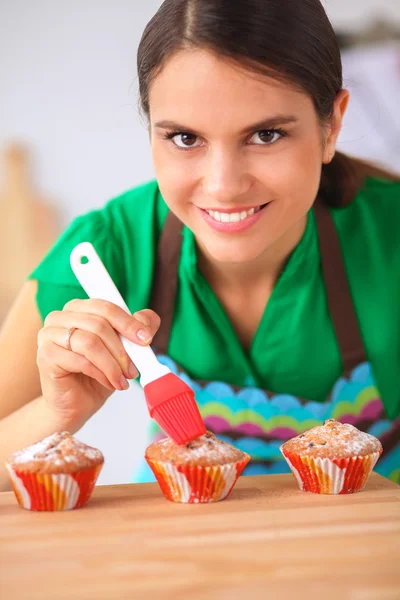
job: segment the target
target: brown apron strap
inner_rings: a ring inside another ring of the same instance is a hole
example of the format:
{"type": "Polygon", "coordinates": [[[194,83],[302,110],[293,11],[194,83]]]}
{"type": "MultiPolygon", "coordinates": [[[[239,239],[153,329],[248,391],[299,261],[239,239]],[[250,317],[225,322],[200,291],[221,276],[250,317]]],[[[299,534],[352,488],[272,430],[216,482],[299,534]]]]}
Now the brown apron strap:
{"type": "Polygon", "coordinates": [[[176,294],[178,282],[178,273],[182,242],[182,235],[183,225],[177,217],[169,210],[161,235],[158,247],[157,259],[155,269],[150,306],[161,318],[161,325],[154,339],[154,347],[160,354],[167,354],[168,345],[172,324],[176,294]]]}
{"type": "MultiPolygon", "coordinates": [[[[351,295],[338,236],[331,212],[327,206],[318,198],[314,205],[314,211],[316,219],[321,258],[322,271],[327,297],[328,305],[339,347],[345,372],[351,370],[358,364],[367,359],[351,295]]],[[[158,352],[166,354],[172,325],[178,280],[178,273],[182,242],[182,233],[183,225],[173,213],[169,211],[160,239],[150,307],[161,316],[161,326],[154,339],[154,346],[158,352]]]]}
{"type": "Polygon", "coordinates": [[[338,235],[330,209],[322,200],[317,199],[314,205],[314,212],[316,219],[321,259],[322,272],[326,291],[328,306],[340,351],[345,373],[349,371],[366,359],[366,354],[351,294],[338,235]]]}

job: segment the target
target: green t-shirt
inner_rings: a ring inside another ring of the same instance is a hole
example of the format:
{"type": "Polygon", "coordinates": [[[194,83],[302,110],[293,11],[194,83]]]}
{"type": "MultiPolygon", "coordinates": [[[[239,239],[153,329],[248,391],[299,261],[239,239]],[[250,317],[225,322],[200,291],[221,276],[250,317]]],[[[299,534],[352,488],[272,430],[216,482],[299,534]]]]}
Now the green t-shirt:
{"type": "MultiPolygon", "coordinates": [[[[224,310],[204,277],[197,269],[196,245],[193,233],[184,227],[177,297],[168,354],[194,379],[217,380],[242,386],[252,385],[278,393],[286,393],[323,402],[343,370],[334,330],[327,309],[325,289],[321,273],[319,249],[314,214],[310,210],[305,233],[290,258],[273,291],[249,351],[244,351],[224,310]]],[[[400,222],[400,184],[371,178],[367,180],[349,207],[332,211],[342,248],[351,291],[364,342],[388,416],[393,419],[400,413],[400,239],[397,228],[400,222]]],[[[158,241],[168,210],[156,183],[152,181],[112,200],[103,208],[89,213],[74,220],[39,266],[29,276],[38,280],[37,304],[43,320],[52,310],[61,310],[70,299],[87,297],[75,278],[69,263],[69,255],[74,246],[83,241],[92,242],[132,312],[149,306],[158,241]]]]}

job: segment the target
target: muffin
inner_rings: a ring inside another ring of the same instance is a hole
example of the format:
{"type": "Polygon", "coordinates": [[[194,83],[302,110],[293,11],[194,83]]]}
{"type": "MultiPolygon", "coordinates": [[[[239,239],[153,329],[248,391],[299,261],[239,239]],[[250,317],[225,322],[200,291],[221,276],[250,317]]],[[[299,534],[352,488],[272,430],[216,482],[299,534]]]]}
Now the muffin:
{"type": "Polygon", "coordinates": [[[155,476],[164,495],[168,500],[185,503],[204,503],[215,502],[227,498],[231,492],[238,478],[250,459],[249,455],[227,443],[217,439],[210,431],[202,436],[184,445],[176,445],[170,438],[166,438],[152,444],[146,450],[145,457],[155,476]]]}
{"type": "Polygon", "coordinates": [[[361,491],[365,486],[369,476],[382,452],[382,446],[379,440],[370,434],[361,431],[349,424],[343,424],[333,419],[325,420],[324,425],[315,427],[289,440],[280,447],[282,453],[297,481],[301,490],[322,494],[346,494],[361,491]]]}
{"type": "Polygon", "coordinates": [[[54,434],[35,444],[13,454],[9,459],[6,465],[17,500],[20,506],[29,510],[44,511],[69,510],[81,507],[88,502],[104,462],[104,457],[100,451],[84,444],[67,432],[61,432],[54,434]]]}

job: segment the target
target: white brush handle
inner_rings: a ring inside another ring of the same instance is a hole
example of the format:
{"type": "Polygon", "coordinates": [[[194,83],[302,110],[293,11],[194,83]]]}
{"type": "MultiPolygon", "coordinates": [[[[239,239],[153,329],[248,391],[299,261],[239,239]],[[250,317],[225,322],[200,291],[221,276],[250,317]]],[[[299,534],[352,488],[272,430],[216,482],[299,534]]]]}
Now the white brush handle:
{"type": "MultiPolygon", "coordinates": [[[[81,285],[89,297],[93,299],[99,299],[108,301],[118,306],[124,310],[129,314],[131,314],[127,306],[92,244],[88,242],[83,242],[75,247],[71,253],[70,258],[71,267],[81,285]]],[[[170,369],[160,363],[152,350],[149,346],[141,346],[120,335],[121,340],[126,351],[140,373],[140,383],[142,387],[166,374],[170,373],[170,369]]]]}

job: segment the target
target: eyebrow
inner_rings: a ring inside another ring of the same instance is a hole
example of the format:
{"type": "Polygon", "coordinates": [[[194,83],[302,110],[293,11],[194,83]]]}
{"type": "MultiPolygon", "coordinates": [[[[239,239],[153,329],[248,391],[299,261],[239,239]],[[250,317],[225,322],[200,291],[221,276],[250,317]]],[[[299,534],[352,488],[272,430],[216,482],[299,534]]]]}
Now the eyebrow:
{"type": "MultiPolygon", "coordinates": [[[[276,116],[267,118],[263,120],[248,126],[238,133],[242,135],[255,131],[271,129],[280,125],[284,125],[298,122],[297,116],[289,115],[276,115],[276,116]]],[[[169,120],[163,120],[155,123],[154,128],[169,129],[182,132],[190,132],[200,136],[200,132],[196,131],[192,128],[185,125],[184,124],[169,120]]]]}

